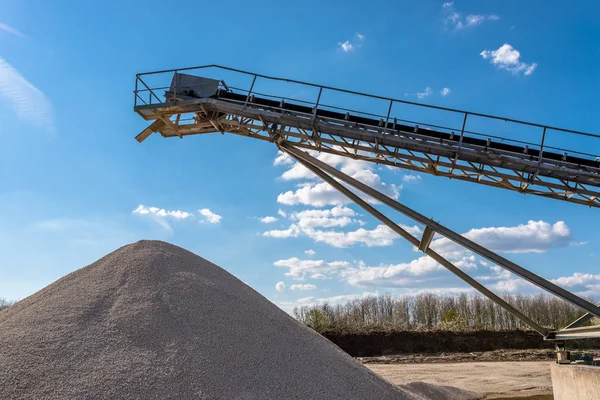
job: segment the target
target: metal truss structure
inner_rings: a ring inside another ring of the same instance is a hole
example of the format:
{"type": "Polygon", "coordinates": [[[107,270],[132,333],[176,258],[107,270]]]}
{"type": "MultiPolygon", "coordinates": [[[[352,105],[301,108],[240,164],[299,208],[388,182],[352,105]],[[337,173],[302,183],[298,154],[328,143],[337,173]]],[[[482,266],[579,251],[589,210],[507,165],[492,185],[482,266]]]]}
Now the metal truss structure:
{"type": "Polygon", "coordinates": [[[296,81],[260,75],[218,66],[205,66],[176,70],[162,71],[137,75],[134,110],[151,124],[136,137],[140,143],[156,131],[164,137],[177,137],[213,133],[229,133],[272,142],[283,152],[289,155],[413,245],[483,294],[530,326],[548,340],[565,340],[600,336],[600,326],[583,326],[593,317],[600,317],[600,308],[476,243],[319,160],[304,150],[323,152],[397,167],[596,207],[600,207],[600,159],[592,154],[544,146],[547,135],[552,131],[600,139],[598,135],[491,116],[358,93],[296,81]],[[564,329],[557,331],[548,331],[482,285],[429,247],[436,233],[580,308],[588,313],[564,329]],[[517,141],[495,136],[489,137],[466,129],[469,115],[541,128],[542,132],[540,144],[517,141]],[[461,114],[463,122],[460,131],[435,125],[416,124],[393,116],[392,112],[395,102],[461,114]],[[321,104],[320,99],[325,90],[390,101],[386,116],[363,113],[321,104]],[[258,78],[300,84],[318,89],[318,97],[314,103],[256,93],[252,90],[258,78]],[[424,226],[422,238],[415,237],[366,202],[340,182],[353,187],[424,226]],[[229,87],[225,82],[181,73],[190,70],[202,70],[214,68],[250,75],[253,81],[248,91],[229,87]],[[172,78],[169,86],[150,87],[145,81],[148,75],[167,74],[172,78]]]}

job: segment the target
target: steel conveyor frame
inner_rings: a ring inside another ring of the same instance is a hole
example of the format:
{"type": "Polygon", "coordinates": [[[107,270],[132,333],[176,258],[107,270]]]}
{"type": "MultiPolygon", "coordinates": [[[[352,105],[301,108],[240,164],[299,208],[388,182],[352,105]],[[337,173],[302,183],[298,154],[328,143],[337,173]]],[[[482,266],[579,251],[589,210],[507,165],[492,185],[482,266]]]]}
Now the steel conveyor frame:
{"type": "Polygon", "coordinates": [[[135,138],[141,143],[155,131],[166,137],[173,137],[220,132],[250,137],[275,143],[281,151],[289,155],[417,248],[538,332],[547,340],[564,340],[600,336],[600,327],[580,327],[594,316],[600,317],[600,308],[478,244],[315,158],[304,150],[314,150],[487,185],[596,207],[600,207],[600,164],[593,154],[570,151],[559,152],[543,144],[550,130],[600,139],[598,135],[492,116],[374,96],[296,81],[270,77],[217,66],[205,66],[137,75],[134,110],[147,121],[154,121],[135,138]],[[430,248],[431,238],[436,233],[585,311],[586,315],[562,330],[549,331],[519,311],[430,248]],[[177,82],[180,71],[199,70],[213,67],[253,75],[250,90],[236,91],[221,80],[215,92],[201,97],[188,90],[182,95],[177,86],[150,88],[143,80],[143,76],[163,73],[174,74],[173,82],[177,82]],[[481,134],[465,129],[470,115],[538,127],[543,131],[540,144],[504,143],[510,140],[480,139],[481,134]],[[391,116],[391,111],[395,102],[464,114],[461,133],[439,126],[410,125],[391,116]],[[323,90],[331,90],[390,101],[387,115],[378,119],[374,116],[319,104],[323,90]],[[298,83],[319,88],[319,95],[315,103],[308,104],[284,98],[278,101],[269,96],[252,92],[257,78],[261,78],[298,83]],[[349,185],[410,218],[425,227],[421,239],[413,236],[359,197],[340,182],[349,185]]]}

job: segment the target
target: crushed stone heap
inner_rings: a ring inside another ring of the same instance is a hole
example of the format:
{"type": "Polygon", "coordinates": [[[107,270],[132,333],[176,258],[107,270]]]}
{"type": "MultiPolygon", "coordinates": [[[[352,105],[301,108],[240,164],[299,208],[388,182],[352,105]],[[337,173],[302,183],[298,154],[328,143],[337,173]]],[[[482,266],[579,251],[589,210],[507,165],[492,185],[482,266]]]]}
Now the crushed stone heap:
{"type": "Polygon", "coordinates": [[[142,241],[122,247],[93,263],[68,275],[0,313],[0,399],[114,399],[118,398],[159,399],[472,399],[474,394],[455,389],[422,384],[411,387],[397,388],[373,374],[329,341],[299,323],[252,289],[221,268],[182,248],[161,241],[142,241]]]}

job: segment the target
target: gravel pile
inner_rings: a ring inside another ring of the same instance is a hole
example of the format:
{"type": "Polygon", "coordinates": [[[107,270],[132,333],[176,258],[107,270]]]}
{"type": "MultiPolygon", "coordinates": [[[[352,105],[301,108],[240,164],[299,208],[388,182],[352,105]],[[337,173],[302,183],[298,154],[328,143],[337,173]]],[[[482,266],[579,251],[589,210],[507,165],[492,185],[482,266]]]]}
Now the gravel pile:
{"type": "Polygon", "coordinates": [[[252,289],[219,267],[181,248],[160,241],[141,241],[121,248],[90,265],[74,272],[0,313],[0,399],[112,399],[121,398],[154,399],[474,399],[473,393],[428,385],[397,388],[373,374],[326,339],[300,324],[252,289]]]}

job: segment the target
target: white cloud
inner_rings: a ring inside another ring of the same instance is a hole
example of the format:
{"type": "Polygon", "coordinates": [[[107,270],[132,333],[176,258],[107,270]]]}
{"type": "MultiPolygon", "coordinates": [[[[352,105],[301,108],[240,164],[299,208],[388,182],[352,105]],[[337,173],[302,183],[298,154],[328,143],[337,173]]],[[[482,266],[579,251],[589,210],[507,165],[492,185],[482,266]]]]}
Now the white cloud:
{"type": "MultiPolygon", "coordinates": [[[[473,229],[462,235],[467,238],[493,251],[509,253],[529,253],[527,252],[540,253],[545,252],[555,247],[567,245],[574,240],[569,228],[565,222],[559,221],[552,225],[544,221],[528,221],[526,225],[522,224],[514,227],[493,227],[473,229]]],[[[461,247],[445,238],[440,238],[433,241],[431,247],[435,250],[443,254],[465,251],[461,247]]]]}
{"type": "Polygon", "coordinates": [[[279,209],[278,211],[278,215],[279,215],[284,218],[287,217],[287,213],[283,210],[279,209]]]}
{"type": "Polygon", "coordinates": [[[274,166],[287,165],[293,164],[294,162],[293,158],[286,153],[282,152],[283,151],[278,151],[278,154],[273,163],[274,166]]]}
{"type": "Polygon", "coordinates": [[[536,286],[522,279],[514,278],[508,278],[510,279],[501,280],[493,284],[489,285],[490,289],[496,292],[501,293],[511,293],[528,291],[537,290],[536,286]]]}
{"type": "Polygon", "coordinates": [[[140,204],[132,213],[137,214],[143,216],[149,217],[159,225],[163,229],[171,234],[174,232],[167,220],[168,219],[184,220],[188,218],[193,217],[193,214],[185,211],[177,210],[166,210],[162,208],[154,207],[148,207],[140,204]]]}
{"type": "Polygon", "coordinates": [[[260,217],[259,221],[266,224],[273,223],[279,220],[278,219],[278,218],[271,216],[266,216],[261,218],[260,217]]]}
{"type": "Polygon", "coordinates": [[[298,237],[301,232],[300,228],[297,225],[293,224],[287,229],[283,230],[274,230],[263,232],[262,236],[277,238],[283,238],[298,237]]]}
{"type": "Polygon", "coordinates": [[[354,216],[355,212],[350,208],[342,206],[337,206],[329,210],[310,209],[294,213],[289,218],[298,222],[298,226],[302,228],[329,227],[343,227],[353,223],[360,223],[360,221],[355,219],[349,218],[349,216],[354,216]]]}
{"type": "Polygon", "coordinates": [[[338,50],[345,52],[350,52],[357,49],[357,48],[361,47],[361,42],[365,41],[365,37],[363,34],[357,33],[355,35],[357,41],[352,42],[349,40],[347,40],[343,42],[338,42],[338,46],[339,46],[338,50]]]}
{"type": "Polygon", "coordinates": [[[41,91],[28,81],[4,59],[0,58],[0,95],[11,104],[18,118],[36,127],[41,128],[49,132],[54,132],[54,117],[51,103],[41,91]]]}
{"type": "MultiPolygon", "coordinates": [[[[296,222],[291,224],[286,230],[274,230],[263,232],[263,236],[279,238],[290,238],[304,235],[316,242],[322,242],[338,248],[343,248],[355,245],[364,245],[368,247],[387,246],[391,245],[399,236],[385,225],[379,225],[373,229],[359,228],[353,231],[343,231],[316,229],[321,228],[342,227],[352,223],[364,224],[361,220],[352,219],[345,215],[355,215],[354,211],[347,207],[340,206],[327,210],[306,210],[291,214],[289,218],[296,222]],[[328,215],[344,215],[340,217],[325,217],[328,215]]],[[[420,235],[423,231],[417,226],[399,225],[413,235],[420,235]]]]}
{"type": "Polygon", "coordinates": [[[431,87],[426,87],[426,89],[422,92],[417,92],[416,95],[418,99],[422,99],[429,96],[433,93],[433,89],[432,91],[431,87]]]}
{"type": "Polygon", "coordinates": [[[573,242],[572,241],[571,246],[573,246],[577,247],[586,245],[590,242],[588,241],[581,241],[579,242],[573,242]]]}
{"type": "Polygon", "coordinates": [[[478,25],[485,21],[485,16],[481,15],[468,15],[465,20],[466,27],[478,25]]]}
{"type": "Polygon", "coordinates": [[[285,290],[286,286],[284,282],[278,282],[277,284],[276,282],[275,288],[276,290],[281,292],[281,291],[285,290]]]}
{"type": "Polygon", "coordinates": [[[433,89],[430,87],[426,87],[424,91],[423,92],[409,93],[405,93],[406,96],[415,96],[420,100],[425,98],[433,94],[433,89]]]}
{"type": "MultiPolygon", "coordinates": [[[[427,256],[422,256],[407,263],[375,266],[368,266],[362,261],[352,263],[345,261],[303,260],[296,258],[292,258],[285,260],[279,260],[274,263],[275,266],[288,269],[285,275],[295,280],[303,280],[309,277],[315,280],[323,280],[330,279],[335,276],[346,281],[353,286],[364,287],[398,287],[406,289],[422,285],[436,279],[443,279],[442,286],[449,282],[446,276],[436,276],[432,274],[446,269],[427,256]]],[[[454,263],[460,269],[478,269],[476,257],[469,253],[454,263]]],[[[498,279],[505,276],[498,275],[498,279]]]]}
{"type": "Polygon", "coordinates": [[[361,294],[340,295],[323,298],[309,297],[301,298],[295,301],[291,302],[283,302],[279,303],[280,307],[286,310],[290,310],[296,307],[301,307],[305,306],[310,307],[317,305],[331,304],[330,305],[344,304],[349,301],[370,297],[375,297],[379,296],[379,292],[365,292],[361,294]]]}
{"type": "Polygon", "coordinates": [[[423,256],[408,263],[375,267],[361,265],[357,268],[345,271],[344,275],[350,284],[357,286],[402,287],[411,286],[414,282],[414,277],[419,276],[436,271],[440,271],[444,268],[428,256],[423,256]]]}
{"type": "MultiPolygon", "coordinates": [[[[351,203],[346,197],[332,187],[328,183],[322,182],[314,181],[315,176],[301,164],[295,163],[282,174],[281,178],[285,180],[309,180],[308,182],[304,182],[299,189],[282,193],[278,196],[277,201],[282,204],[291,205],[302,204],[317,207],[321,207],[329,205],[339,205],[351,203]]],[[[392,184],[387,184],[383,182],[378,174],[374,172],[374,165],[365,161],[351,159],[346,157],[324,153],[308,152],[313,156],[346,174],[393,198],[398,199],[402,187],[392,184]]],[[[373,203],[376,202],[365,195],[360,196],[373,203]]]]}
{"type": "MultiPolygon", "coordinates": [[[[446,275],[439,275],[435,273],[447,270],[431,258],[427,256],[423,256],[406,263],[376,266],[368,266],[361,262],[357,267],[345,270],[341,272],[342,277],[346,279],[349,284],[360,287],[392,287],[403,288],[404,290],[413,289],[416,287],[430,284],[431,280],[437,280],[440,285],[445,286],[449,283],[455,283],[455,281],[449,280],[446,275]]],[[[478,269],[478,267],[475,256],[471,255],[466,255],[453,263],[460,269],[478,269]]]]}
{"type": "Polygon", "coordinates": [[[421,181],[421,176],[419,175],[406,175],[401,179],[405,182],[410,183],[415,183],[421,181]]]}
{"type": "Polygon", "coordinates": [[[525,69],[524,74],[525,75],[527,76],[530,75],[534,72],[537,67],[537,63],[533,63],[528,65],[527,66],[525,69]]]}
{"type": "MultiPolygon", "coordinates": [[[[300,280],[310,277],[314,279],[327,279],[337,275],[352,285],[362,287],[393,287],[408,288],[430,284],[432,279],[440,279],[430,275],[446,269],[427,256],[422,256],[409,262],[389,265],[368,266],[361,261],[357,264],[344,261],[302,260],[295,258],[276,261],[275,266],[289,268],[288,276],[300,280]]],[[[531,252],[536,253],[543,252],[555,247],[569,244],[572,240],[572,235],[567,225],[562,220],[552,225],[543,221],[529,221],[526,225],[473,229],[463,235],[492,250],[500,252],[518,253],[531,252]]],[[[516,278],[504,269],[484,261],[472,253],[442,237],[438,237],[432,244],[433,248],[460,269],[476,270],[481,269],[491,271],[492,275],[482,275],[479,279],[489,282],[490,286],[500,291],[512,291],[530,289],[526,282],[516,278]]],[[[345,232],[306,230],[302,231],[315,241],[321,241],[336,247],[345,247],[355,244],[361,244],[369,246],[382,246],[391,244],[398,236],[384,225],[380,225],[373,230],[360,229],[353,232],[345,232]]],[[[566,286],[578,284],[581,291],[590,290],[589,285],[600,284],[600,275],[576,275],[559,279],[555,282],[566,286]]],[[[422,231],[418,226],[408,227],[404,226],[413,235],[420,235],[422,231]]],[[[445,286],[447,278],[437,283],[445,286]]]]}
{"type": "MultiPolygon", "coordinates": [[[[166,220],[171,219],[182,220],[194,217],[194,214],[186,211],[176,210],[167,210],[162,208],[145,206],[140,204],[133,212],[133,214],[150,217],[162,226],[166,230],[172,232],[172,229],[166,220]]],[[[222,216],[216,214],[209,209],[205,208],[205,209],[198,210],[199,214],[202,218],[202,222],[208,222],[214,224],[220,223],[222,216]]]]}
{"type": "Polygon", "coordinates": [[[294,291],[298,290],[305,291],[314,290],[317,288],[316,285],[310,284],[294,284],[290,286],[290,290],[294,291]]]}
{"type": "Polygon", "coordinates": [[[450,94],[451,93],[451,89],[446,87],[444,87],[440,92],[440,93],[442,96],[446,96],[450,94]]]}
{"type": "Polygon", "coordinates": [[[313,185],[307,185],[295,191],[288,191],[278,195],[277,200],[279,203],[287,205],[292,205],[301,204],[322,207],[327,205],[346,204],[350,202],[345,196],[337,191],[328,184],[324,182],[313,185]]]}
{"type": "Polygon", "coordinates": [[[354,45],[350,43],[351,42],[347,40],[344,42],[339,42],[338,45],[339,45],[341,50],[345,52],[348,52],[354,49],[354,45]]]}
{"type": "Polygon", "coordinates": [[[213,212],[209,209],[208,208],[204,208],[199,210],[200,216],[201,214],[204,218],[204,222],[207,222],[213,224],[217,224],[221,222],[222,216],[219,215],[213,212]]]}
{"type": "Polygon", "coordinates": [[[284,274],[296,280],[302,280],[309,276],[314,279],[325,279],[332,274],[338,274],[342,271],[352,268],[352,266],[349,262],[343,261],[326,262],[322,260],[302,260],[293,256],[293,258],[281,260],[274,262],[275,267],[286,268],[290,270],[284,274]]]}
{"type": "MultiPolygon", "coordinates": [[[[394,243],[392,242],[400,237],[386,225],[379,224],[376,228],[370,230],[362,228],[352,231],[347,232],[330,230],[326,231],[309,228],[303,229],[302,232],[314,241],[328,244],[334,247],[343,248],[349,247],[355,245],[364,245],[368,247],[390,246],[394,243]]],[[[414,235],[422,232],[420,228],[416,226],[409,226],[401,225],[405,230],[414,235]]]]}
{"type": "Polygon", "coordinates": [[[537,63],[528,64],[521,61],[521,55],[519,51],[514,48],[509,44],[505,44],[496,50],[485,50],[480,53],[483,59],[488,60],[494,65],[501,69],[504,69],[513,73],[517,74],[523,70],[524,75],[531,75],[537,67],[537,63]]]}
{"type": "Polygon", "coordinates": [[[496,21],[501,18],[497,15],[493,14],[489,15],[473,14],[469,14],[464,18],[462,13],[456,11],[454,7],[454,2],[445,2],[442,7],[445,17],[444,21],[446,25],[450,25],[456,30],[460,30],[477,26],[488,20],[491,21],[496,21]]]}
{"type": "MultiPolygon", "coordinates": [[[[307,169],[300,163],[294,162],[291,168],[285,171],[281,176],[282,179],[287,181],[288,180],[311,179],[316,179],[317,177],[312,172],[307,169]]],[[[312,151],[311,155],[315,156],[316,155],[318,159],[320,155],[315,154],[312,151]]],[[[339,161],[334,164],[339,164],[339,161]]],[[[325,158],[324,156],[320,158],[325,158]]]]}
{"type": "Polygon", "coordinates": [[[461,20],[461,14],[457,12],[451,12],[447,15],[446,22],[447,23],[449,22],[455,24],[455,26],[460,26],[461,29],[463,26],[463,24],[461,20]]]}
{"type": "Polygon", "coordinates": [[[185,219],[193,216],[193,214],[191,213],[179,210],[167,210],[156,207],[147,207],[143,205],[139,205],[133,212],[134,214],[145,215],[155,215],[161,217],[171,217],[177,219],[185,219]]]}
{"type": "Polygon", "coordinates": [[[0,22],[0,31],[4,31],[15,36],[23,38],[26,38],[27,36],[16,29],[6,24],[0,22]]]}
{"type": "MultiPolygon", "coordinates": [[[[476,276],[477,280],[489,282],[485,284],[491,289],[499,293],[536,293],[541,292],[541,289],[526,281],[517,277],[501,267],[494,266],[489,269],[493,271],[493,275],[487,276],[476,276]]],[[[581,296],[588,296],[592,297],[597,296],[600,291],[600,274],[592,274],[575,272],[573,275],[550,280],[552,282],[569,290],[581,296]]]]}
{"type": "Polygon", "coordinates": [[[559,285],[567,288],[571,288],[581,286],[588,286],[591,284],[600,284],[600,274],[586,274],[577,272],[572,275],[567,277],[562,277],[552,280],[555,283],[559,285]]]}
{"type": "Polygon", "coordinates": [[[317,253],[314,250],[310,249],[306,250],[305,249],[304,253],[311,256],[315,255],[317,253]]]}

